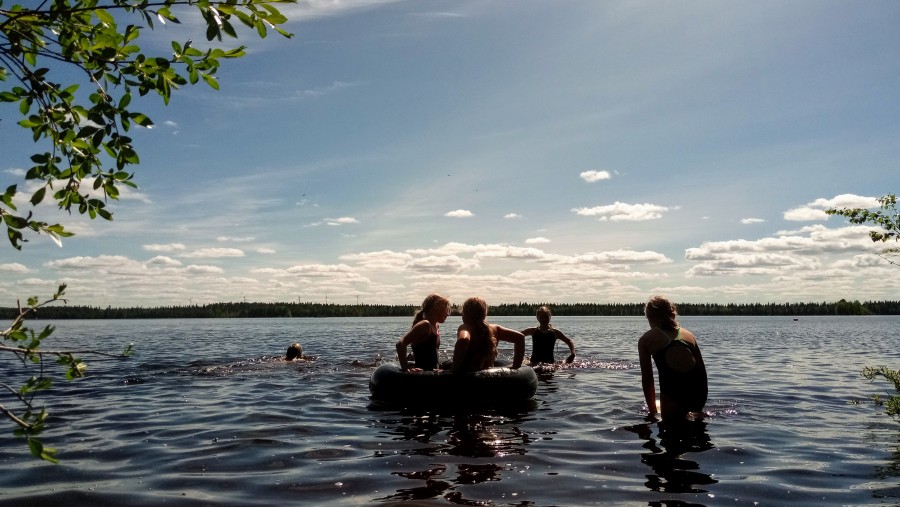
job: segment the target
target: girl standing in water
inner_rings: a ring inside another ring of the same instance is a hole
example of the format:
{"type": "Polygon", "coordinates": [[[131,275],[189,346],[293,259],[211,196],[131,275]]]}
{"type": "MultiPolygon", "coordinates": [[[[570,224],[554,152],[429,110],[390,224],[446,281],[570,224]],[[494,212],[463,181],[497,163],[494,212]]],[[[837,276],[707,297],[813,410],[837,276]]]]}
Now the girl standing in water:
{"type": "Polygon", "coordinates": [[[684,420],[689,413],[701,411],[706,402],[708,391],[706,370],[696,337],[689,331],[678,326],[676,305],[662,296],[654,296],[645,304],[645,315],[651,328],[639,338],[638,347],[643,392],[650,414],[657,414],[656,395],[651,358],[656,367],[659,379],[659,390],[660,410],[663,420],[675,421],[684,420]]]}

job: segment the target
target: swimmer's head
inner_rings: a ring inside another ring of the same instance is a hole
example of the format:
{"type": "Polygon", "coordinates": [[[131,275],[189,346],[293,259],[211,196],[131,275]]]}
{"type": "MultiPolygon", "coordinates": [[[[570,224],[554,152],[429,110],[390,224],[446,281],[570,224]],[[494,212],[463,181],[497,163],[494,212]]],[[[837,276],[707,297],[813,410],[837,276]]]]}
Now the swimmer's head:
{"type": "MultiPolygon", "coordinates": [[[[432,293],[426,297],[421,306],[415,314],[413,324],[417,323],[422,320],[431,316],[438,319],[447,317],[450,312],[451,303],[450,299],[435,293],[432,293]]],[[[443,323],[443,320],[438,321],[443,323]]]]}
{"type": "Polygon", "coordinates": [[[462,308],[462,317],[464,323],[471,324],[484,322],[487,316],[488,306],[484,299],[477,297],[472,297],[465,301],[462,308]]]}
{"type": "Polygon", "coordinates": [[[292,343],[288,348],[286,352],[285,360],[291,361],[295,359],[302,358],[303,352],[302,346],[298,343],[292,343]]]}
{"type": "Polygon", "coordinates": [[[645,316],[649,322],[674,330],[678,327],[677,316],[677,309],[675,304],[662,295],[657,295],[650,298],[646,304],[644,310],[645,316]]]}
{"type": "Polygon", "coordinates": [[[547,306],[541,306],[536,313],[536,317],[539,322],[543,325],[549,323],[551,316],[551,309],[547,306]]]}

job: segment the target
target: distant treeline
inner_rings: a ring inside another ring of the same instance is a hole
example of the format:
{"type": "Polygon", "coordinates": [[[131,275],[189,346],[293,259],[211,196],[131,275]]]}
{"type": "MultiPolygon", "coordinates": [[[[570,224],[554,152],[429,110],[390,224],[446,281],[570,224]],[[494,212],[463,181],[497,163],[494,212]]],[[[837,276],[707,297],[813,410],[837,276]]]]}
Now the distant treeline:
{"type": "MultiPolygon", "coordinates": [[[[238,302],[197,305],[144,308],[140,307],[124,308],[57,305],[41,308],[34,317],[42,319],[146,319],[169,318],[282,318],[305,317],[369,317],[412,316],[418,307],[411,305],[332,304],[312,303],[260,303],[238,302]]],[[[900,301],[879,301],[871,302],[847,301],[843,299],[837,302],[805,303],[758,303],[736,304],[698,303],[677,303],[679,314],[685,316],[802,316],[825,315],[900,315],[900,301]]],[[[536,309],[543,304],[548,304],[556,316],[643,316],[643,303],[521,303],[490,306],[489,316],[533,316],[536,309]]],[[[17,310],[12,308],[0,308],[0,318],[13,319],[17,314],[17,310]]]]}

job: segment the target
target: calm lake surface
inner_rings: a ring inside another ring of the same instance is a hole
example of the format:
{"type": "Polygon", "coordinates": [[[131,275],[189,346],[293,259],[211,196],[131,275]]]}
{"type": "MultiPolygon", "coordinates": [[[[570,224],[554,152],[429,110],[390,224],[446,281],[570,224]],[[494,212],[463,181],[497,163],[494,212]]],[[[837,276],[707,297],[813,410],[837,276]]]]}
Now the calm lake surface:
{"type": "MultiPolygon", "coordinates": [[[[60,465],[35,460],[5,422],[0,435],[0,505],[184,505],[188,506],[275,505],[517,505],[900,505],[900,425],[867,399],[873,394],[889,394],[894,388],[886,381],[867,382],[859,373],[864,366],[900,366],[900,317],[682,317],[681,324],[698,335],[711,386],[705,419],[672,436],[646,417],[637,364],[636,338],[647,328],[644,318],[554,317],[553,323],[577,342],[577,362],[542,376],[532,403],[503,409],[408,408],[385,406],[371,400],[367,382],[377,362],[394,359],[394,343],[409,328],[411,318],[60,321],[46,348],[83,347],[116,352],[133,342],[137,353],[127,361],[86,357],[90,377],[71,383],[60,380],[44,400],[52,414],[44,443],[59,448],[60,465]],[[315,360],[290,363],[277,360],[292,341],[299,341],[315,360]]],[[[450,353],[459,317],[451,317],[443,327],[442,355],[450,353]]],[[[519,329],[535,324],[534,318],[494,317],[491,322],[519,329]]],[[[9,372],[10,360],[0,357],[0,367],[9,372]]],[[[559,344],[556,358],[565,357],[566,346],[559,344]]],[[[512,355],[504,343],[500,356],[512,355]]]]}

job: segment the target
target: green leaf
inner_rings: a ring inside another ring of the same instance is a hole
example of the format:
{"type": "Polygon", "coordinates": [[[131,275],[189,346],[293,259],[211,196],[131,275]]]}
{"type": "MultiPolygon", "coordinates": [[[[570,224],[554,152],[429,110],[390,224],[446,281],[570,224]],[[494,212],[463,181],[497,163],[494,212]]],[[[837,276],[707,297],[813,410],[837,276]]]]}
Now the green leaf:
{"type": "Polygon", "coordinates": [[[93,11],[93,12],[101,22],[107,25],[115,25],[115,20],[111,14],[107,10],[103,9],[97,9],[93,11]]]}
{"type": "Polygon", "coordinates": [[[219,85],[217,80],[212,75],[206,74],[202,74],[202,77],[207,84],[211,87],[216,90],[219,90],[219,85]]]}
{"type": "Polygon", "coordinates": [[[42,202],[45,196],[46,190],[47,187],[42,187],[34,193],[30,201],[32,205],[36,206],[42,202]]]}
{"type": "Polygon", "coordinates": [[[152,127],[154,124],[150,118],[145,115],[141,113],[131,113],[130,118],[138,124],[144,127],[152,127]]]}

